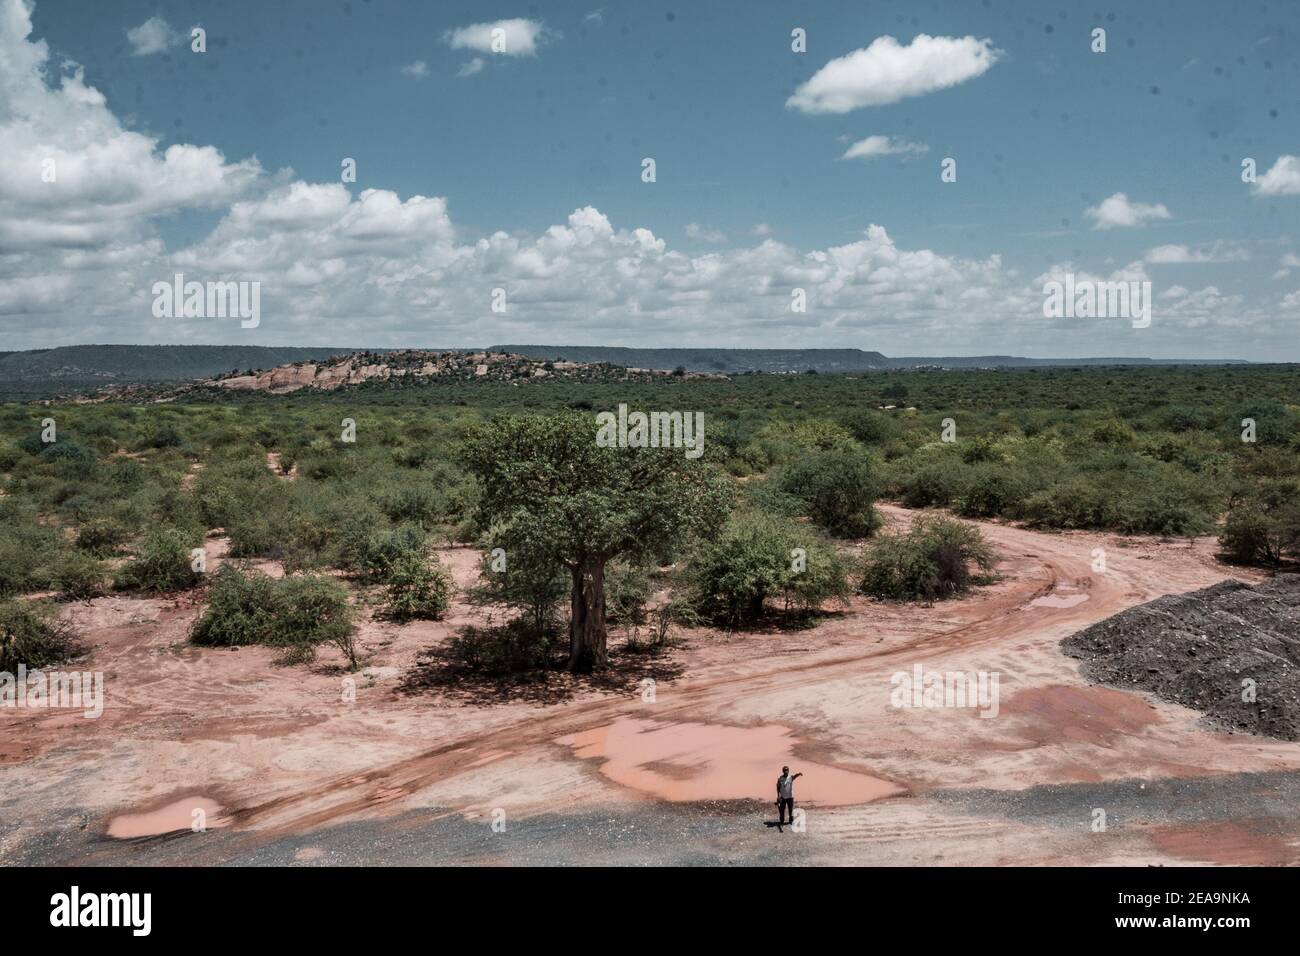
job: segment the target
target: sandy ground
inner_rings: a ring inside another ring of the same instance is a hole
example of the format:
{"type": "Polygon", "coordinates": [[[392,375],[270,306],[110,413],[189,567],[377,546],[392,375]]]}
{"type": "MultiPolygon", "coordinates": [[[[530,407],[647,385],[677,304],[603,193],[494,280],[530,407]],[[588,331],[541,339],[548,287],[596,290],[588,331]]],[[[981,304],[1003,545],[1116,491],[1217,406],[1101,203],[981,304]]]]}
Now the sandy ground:
{"type": "MultiPolygon", "coordinates": [[[[1088,685],[1056,645],[1063,636],[1136,603],[1250,574],[1215,563],[1212,539],[1167,542],[1085,533],[1044,534],[988,522],[980,525],[1000,555],[998,583],[932,607],[886,605],[859,599],[811,629],[730,634],[693,630],[677,653],[684,676],[627,694],[587,693],[565,702],[463,705],[435,691],[407,697],[396,690],[420,652],[479,615],[458,602],[448,620],[399,626],[367,619],[359,632],[365,670],[349,676],[329,651],[311,666],[277,667],[265,649],[215,650],[190,647],[184,638],[199,609],[188,599],[103,598],[66,609],[94,646],[78,669],[105,672],[107,704],[96,721],[66,711],[0,710],[0,863],[698,863],[1063,864],[1291,863],[1300,861],[1300,745],[1220,732],[1191,711],[1137,694],[1088,685]],[[996,705],[928,707],[891,704],[900,675],[913,675],[920,672],[996,674],[996,705]],[[775,778],[785,762],[804,774],[795,789],[804,817],[797,828],[772,829],[775,778]],[[1106,571],[1093,570],[1102,548],[1106,571]]],[[[439,554],[461,586],[472,581],[478,555],[458,547],[439,554]]],[[[890,506],[892,522],[909,513],[890,506]]]]}

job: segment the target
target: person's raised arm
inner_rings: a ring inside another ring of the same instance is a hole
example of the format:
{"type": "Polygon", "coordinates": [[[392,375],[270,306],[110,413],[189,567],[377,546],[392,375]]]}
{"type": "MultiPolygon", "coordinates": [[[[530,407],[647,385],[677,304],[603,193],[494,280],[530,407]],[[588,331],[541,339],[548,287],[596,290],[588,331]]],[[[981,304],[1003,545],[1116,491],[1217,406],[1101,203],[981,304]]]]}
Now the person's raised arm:
{"type": "Polygon", "coordinates": [[[802,772],[801,772],[794,774],[794,775],[792,779],[796,779],[802,776],[802,772]]]}

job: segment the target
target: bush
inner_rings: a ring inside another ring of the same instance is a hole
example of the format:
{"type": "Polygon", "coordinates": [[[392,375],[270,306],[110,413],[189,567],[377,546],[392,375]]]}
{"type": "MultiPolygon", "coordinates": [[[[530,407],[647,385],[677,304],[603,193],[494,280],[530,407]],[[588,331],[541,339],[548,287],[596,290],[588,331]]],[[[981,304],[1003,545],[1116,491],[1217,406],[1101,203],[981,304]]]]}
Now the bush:
{"type": "Polygon", "coordinates": [[[470,591],[470,599],[477,604],[499,604],[519,611],[525,627],[539,635],[547,632],[556,624],[558,606],[570,593],[571,575],[531,537],[525,523],[498,522],[489,528],[482,540],[483,556],[480,563],[479,584],[470,591]],[[493,554],[499,547],[502,553],[493,554]]]}
{"type": "Polygon", "coordinates": [[[548,628],[538,634],[525,618],[518,618],[498,627],[464,627],[451,637],[445,645],[431,652],[432,656],[445,670],[446,678],[460,675],[479,678],[501,678],[524,674],[535,675],[554,666],[560,653],[568,650],[558,628],[548,628]]]}
{"type": "Polygon", "coordinates": [[[314,575],[297,575],[276,580],[258,571],[242,569],[233,564],[226,564],[214,574],[207,608],[191,629],[190,640],[197,645],[230,647],[260,644],[284,649],[281,663],[295,663],[312,659],[318,645],[331,644],[341,648],[355,667],[355,651],[352,641],[352,612],[345,587],[332,580],[314,575]]]}
{"type": "Polygon", "coordinates": [[[439,562],[426,560],[407,553],[396,560],[387,573],[387,587],[383,615],[396,622],[404,622],[415,619],[440,620],[450,607],[453,584],[451,577],[439,562]]]}
{"type": "Polygon", "coordinates": [[[395,528],[379,531],[353,524],[346,532],[342,547],[344,567],[356,572],[373,583],[385,583],[393,569],[401,562],[412,560],[422,561],[426,558],[428,547],[425,530],[413,525],[405,525],[395,528]]]}
{"type": "Polygon", "coordinates": [[[197,585],[201,575],[192,568],[191,550],[194,539],[181,529],[161,528],[147,533],[134,557],[118,571],[115,586],[121,590],[137,590],[149,592],[161,592],[189,588],[197,585]]]}
{"type": "Polygon", "coordinates": [[[1018,469],[999,464],[982,463],[970,469],[967,480],[954,505],[954,509],[961,515],[974,518],[1008,515],[1018,506],[1028,492],[1028,483],[1018,469]]]}
{"type": "Polygon", "coordinates": [[[844,566],[835,549],[795,522],[762,513],[746,513],[733,518],[717,537],[699,544],[689,561],[685,575],[690,604],[701,616],[734,627],[752,623],[762,616],[767,599],[783,597],[786,609],[816,610],[829,598],[846,599],[848,591],[844,566]],[[796,549],[802,549],[802,559],[796,549]]]}
{"type": "Polygon", "coordinates": [[[954,456],[950,456],[951,460],[942,463],[936,462],[921,465],[901,479],[902,492],[901,499],[904,505],[911,508],[936,507],[949,507],[964,492],[965,474],[954,456]]]}
{"type": "Polygon", "coordinates": [[[126,542],[130,536],[130,531],[124,522],[112,517],[93,519],[79,526],[76,535],[76,547],[93,555],[104,557],[114,555],[120,546],[126,542]]]}
{"type": "Polygon", "coordinates": [[[91,556],[74,550],[60,552],[49,568],[49,585],[60,591],[64,597],[80,600],[96,597],[104,593],[107,576],[106,569],[102,563],[91,556]]]}
{"type": "Polygon", "coordinates": [[[608,620],[612,623],[639,625],[646,621],[646,605],[654,590],[649,568],[618,561],[606,566],[605,573],[605,588],[608,620]]]}
{"type": "Polygon", "coordinates": [[[966,590],[976,580],[971,566],[986,573],[992,571],[995,556],[976,527],[942,516],[922,516],[915,518],[908,533],[883,536],[865,557],[861,590],[870,596],[891,600],[920,600],[931,601],[951,597],[966,590]]]}
{"type": "Polygon", "coordinates": [[[16,506],[10,506],[5,499],[0,499],[0,598],[42,589],[50,585],[47,564],[50,556],[59,554],[64,546],[57,532],[48,525],[40,523],[33,512],[16,506]]]}
{"type": "Polygon", "coordinates": [[[1219,540],[1225,556],[1230,561],[1246,564],[1275,564],[1285,557],[1300,553],[1300,491],[1292,482],[1273,481],[1251,488],[1244,499],[1234,504],[1228,514],[1219,540]]]}
{"type": "Polygon", "coordinates": [[[779,483],[780,489],[804,502],[806,515],[832,535],[839,537],[867,537],[880,526],[881,520],[872,503],[879,491],[868,457],[857,449],[841,448],[806,456],[796,460],[782,474],[779,483]]]}
{"type": "Polygon", "coordinates": [[[73,630],[69,624],[57,618],[57,609],[48,603],[10,599],[0,602],[0,672],[16,673],[19,663],[30,669],[56,664],[76,655],[79,650],[73,630]]]}

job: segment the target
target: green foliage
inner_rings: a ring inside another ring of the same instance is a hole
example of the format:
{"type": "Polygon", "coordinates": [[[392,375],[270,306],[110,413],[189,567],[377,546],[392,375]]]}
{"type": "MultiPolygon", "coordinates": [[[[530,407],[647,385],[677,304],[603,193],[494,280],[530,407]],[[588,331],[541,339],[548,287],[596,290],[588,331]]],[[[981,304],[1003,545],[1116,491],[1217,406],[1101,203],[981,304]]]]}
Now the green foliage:
{"type": "Polygon", "coordinates": [[[1251,487],[1243,498],[1235,503],[1226,517],[1220,538],[1224,556],[1230,561],[1246,564],[1274,564],[1288,557],[1300,557],[1300,482],[1274,479],[1261,482],[1251,487]]]}
{"type": "Polygon", "coordinates": [[[396,622],[404,622],[415,619],[440,620],[450,607],[453,584],[451,577],[439,562],[427,560],[412,554],[403,554],[389,568],[386,576],[387,586],[383,610],[384,616],[396,622]]]}
{"type": "Polygon", "coordinates": [[[16,673],[20,663],[30,670],[63,662],[79,653],[75,633],[67,623],[58,619],[56,607],[46,602],[36,602],[17,599],[0,600],[0,672],[16,673]]]}
{"type": "Polygon", "coordinates": [[[81,600],[95,597],[104,593],[108,575],[103,563],[91,556],[77,550],[65,550],[59,552],[49,566],[49,584],[67,598],[81,600]]]}
{"type": "Polygon", "coordinates": [[[149,532],[142,541],[134,557],[119,570],[115,581],[117,589],[153,592],[165,592],[193,587],[199,582],[201,575],[193,570],[190,551],[197,545],[197,539],[182,529],[162,527],[149,532]]]}
{"type": "Polygon", "coordinates": [[[463,458],[481,488],[475,520],[482,531],[495,524],[496,543],[509,554],[526,550],[572,572],[570,631],[573,649],[569,668],[585,673],[606,663],[604,570],[617,557],[633,563],[667,559],[692,536],[716,526],[725,516],[732,495],[721,476],[702,460],[686,458],[681,448],[623,448],[598,445],[596,420],[586,414],[566,413],[498,419],[471,432],[463,445],[463,458]]]}
{"type": "Polygon", "coordinates": [[[889,600],[918,600],[932,601],[951,597],[966,590],[976,578],[977,572],[990,573],[995,562],[993,553],[976,527],[944,516],[917,516],[907,533],[883,535],[871,548],[864,558],[861,589],[866,595],[889,600]]]}
{"type": "Polygon", "coordinates": [[[276,579],[256,570],[245,570],[234,564],[225,564],[214,574],[206,609],[190,630],[190,640],[197,645],[225,647],[261,644],[282,649],[281,663],[294,663],[310,660],[320,644],[339,646],[355,664],[355,653],[352,643],[353,619],[346,589],[336,581],[317,575],[297,575],[276,579]]]}
{"type": "Polygon", "coordinates": [[[867,456],[856,448],[842,447],[798,458],[786,468],[778,482],[781,490],[803,502],[805,514],[833,536],[849,538],[870,536],[882,523],[872,503],[878,492],[878,484],[867,456]]]}
{"type": "Polygon", "coordinates": [[[443,647],[433,652],[447,672],[446,678],[467,677],[496,679],[530,675],[549,669],[553,665],[562,645],[559,630],[551,628],[538,632],[529,626],[526,618],[518,618],[498,627],[465,626],[451,636],[443,647]]]}
{"type": "Polygon", "coordinates": [[[751,624],[763,615],[767,600],[775,598],[783,599],[786,610],[816,611],[830,598],[844,599],[848,592],[845,566],[834,548],[797,522],[761,512],[738,513],[717,535],[700,541],[690,557],[684,580],[693,606],[701,616],[735,627],[751,624]]]}
{"type": "Polygon", "coordinates": [[[502,605],[517,611],[524,626],[538,635],[551,632],[557,623],[559,603],[570,593],[571,577],[564,567],[556,562],[546,546],[549,542],[532,536],[530,527],[495,522],[482,538],[483,557],[479,569],[479,584],[469,592],[471,600],[481,605],[502,605]],[[512,545],[508,551],[503,545],[506,541],[512,545]]]}

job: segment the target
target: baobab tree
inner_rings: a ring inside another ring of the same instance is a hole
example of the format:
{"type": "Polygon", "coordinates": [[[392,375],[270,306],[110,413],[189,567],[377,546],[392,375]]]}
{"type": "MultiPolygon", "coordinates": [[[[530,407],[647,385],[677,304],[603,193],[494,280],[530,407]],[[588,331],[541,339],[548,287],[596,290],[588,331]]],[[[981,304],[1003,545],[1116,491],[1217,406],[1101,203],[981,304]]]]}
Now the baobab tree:
{"type": "Polygon", "coordinates": [[[718,527],[729,511],[730,486],[712,465],[685,456],[681,448],[601,447],[596,443],[597,425],[592,415],[567,414],[502,418],[476,428],[462,448],[468,468],[480,482],[479,527],[494,526],[493,544],[505,549],[507,563],[513,542],[535,554],[539,550],[567,570],[571,578],[568,670],[585,674],[608,663],[604,575],[607,564],[618,557],[631,561],[667,558],[691,536],[718,527]]]}

